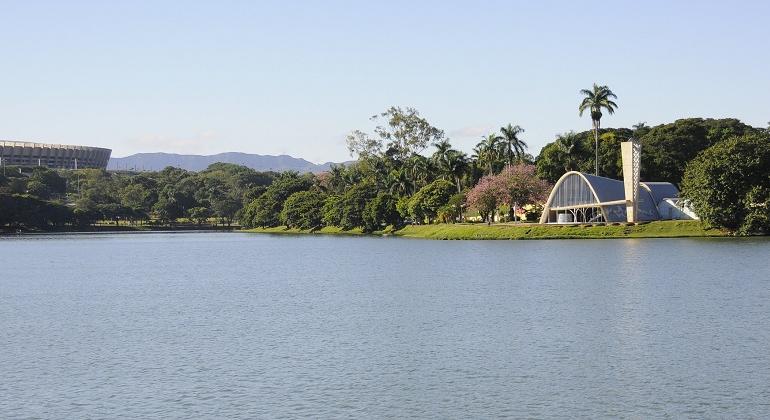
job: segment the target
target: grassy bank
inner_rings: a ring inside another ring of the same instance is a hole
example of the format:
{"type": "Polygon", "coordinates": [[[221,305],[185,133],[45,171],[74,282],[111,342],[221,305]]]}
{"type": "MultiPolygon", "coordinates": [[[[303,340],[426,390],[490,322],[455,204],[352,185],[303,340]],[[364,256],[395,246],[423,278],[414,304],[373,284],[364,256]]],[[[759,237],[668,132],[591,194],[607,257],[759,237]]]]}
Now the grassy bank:
{"type": "MultiPolygon", "coordinates": [[[[550,225],[528,224],[498,224],[490,226],[483,224],[447,224],[407,226],[399,230],[390,232],[376,232],[377,236],[385,233],[400,237],[449,240],[486,239],[588,239],[615,238],[665,238],[688,237],[712,237],[727,236],[726,232],[715,229],[705,230],[698,221],[659,221],[649,223],[630,225],[623,224],[609,225],[550,225]]],[[[277,227],[248,230],[249,232],[291,234],[304,234],[308,233],[331,234],[362,235],[361,230],[345,231],[338,228],[327,227],[313,232],[305,230],[277,227]]]]}

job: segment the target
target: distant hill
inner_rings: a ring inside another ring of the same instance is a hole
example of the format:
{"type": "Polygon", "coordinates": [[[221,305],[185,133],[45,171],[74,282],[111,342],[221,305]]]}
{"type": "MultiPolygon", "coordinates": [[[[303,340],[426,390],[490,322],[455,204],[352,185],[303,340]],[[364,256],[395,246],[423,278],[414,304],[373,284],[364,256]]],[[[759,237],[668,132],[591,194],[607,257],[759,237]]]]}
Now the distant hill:
{"type": "Polygon", "coordinates": [[[327,171],[335,162],[330,162],[319,164],[315,164],[306,160],[286,155],[275,156],[230,152],[211,155],[186,155],[157,152],[159,153],[140,153],[124,157],[110,159],[107,169],[113,170],[120,169],[146,170],[157,171],[169,166],[195,171],[200,171],[205,169],[211,164],[219,162],[237,164],[249,167],[259,171],[296,171],[302,173],[308,172],[317,173],[327,171]]]}

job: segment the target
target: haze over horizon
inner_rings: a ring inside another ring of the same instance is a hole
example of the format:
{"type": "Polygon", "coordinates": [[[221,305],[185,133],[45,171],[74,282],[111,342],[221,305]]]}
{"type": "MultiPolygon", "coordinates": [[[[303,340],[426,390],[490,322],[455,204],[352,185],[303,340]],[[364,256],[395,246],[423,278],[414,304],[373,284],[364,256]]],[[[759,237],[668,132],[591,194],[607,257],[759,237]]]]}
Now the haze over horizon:
{"type": "Polygon", "coordinates": [[[696,5],[658,1],[640,3],[625,1],[596,5],[563,1],[541,4],[487,1],[470,7],[460,2],[317,3],[233,2],[225,4],[126,2],[4,2],[1,53],[4,59],[0,108],[0,137],[4,139],[87,145],[112,148],[114,158],[142,152],[205,154],[232,152],[293,156],[318,163],[350,160],[344,136],[353,129],[371,130],[369,117],[391,106],[413,106],[434,125],[444,130],[457,148],[469,152],[482,136],[508,123],[521,125],[533,155],[559,132],[591,129],[590,117],[578,117],[579,90],[596,82],[608,85],[618,96],[618,114],[602,118],[603,127],[628,127],[639,122],[654,125],[688,117],[737,118],[752,126],[765,127],[770,119],[770,80],[767,76],[770,3],[757,1],[703,2],[696,5]]]}

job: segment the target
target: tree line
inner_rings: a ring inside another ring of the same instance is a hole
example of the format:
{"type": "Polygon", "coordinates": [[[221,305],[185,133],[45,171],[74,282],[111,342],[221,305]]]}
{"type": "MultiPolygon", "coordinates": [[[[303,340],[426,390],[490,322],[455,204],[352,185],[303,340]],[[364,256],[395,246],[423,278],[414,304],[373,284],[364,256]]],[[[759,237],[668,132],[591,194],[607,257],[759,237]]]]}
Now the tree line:
{"type": "Polygon", "coordinates": [[[229,225],[236,221],[243,206],[261,195],[279,174],[271,172],[258,172],[242,166],[217,162],[199,173],[171,167],[157,172],[112,172],[98,169],[54,170],[41,167],[28,168],[6,167],[0,177],[0,227],[15,229],[40,229],[45,230],[68,227],[86,228],[100,221],[109,221],[116,225],[152,224],[170,226],[183,219],[195,224],[216,224],[229,225]]]}
{"type": "MultiPolygon", "coordinates": [[[[375,128],[369,133],[355,129],[347,138],[348,148],[355,160],[352,164],[335,166],[328,172],[317,174],[260,172],[238,165],[217,163],[198,173],[170,167],[158,172],[110,172],[102,170],[57,171],[43,168],[5,168],[5,175],[0,175],[0,227],[46,229],[69,226],[86,227],[102,220],[117,224],[152,224],[168,226],[182,221],[193,224],[239,224],[245,227],[271,227],[283,225],[308,230],[328,226],[371,232],[408,223],[449,223],[474,220],[490,223],[497,221],[536,220],[552,183],[568,170],[598,171],[601,176],[621,178],[620,142],[636,136],[642,143],[642,180],[667,181],[681,186],[683,194],[707,224],[747,234],[768,232],[770,165],[766,156],[769,130],[754,128],[735,119],[690,118],[652,127],[640,123],[630,128],[601,128],[591,102],[581,108],[592,112],[592,131],[562,133],[533,157],[522,137],[524,131],[519,125],[505,124],[497,131],[482,137],[470,155],[453,147],[443,130],[435,127],[414,108],[392,107],[372,118],[375,128]],[[730,178],[732,184],[716,182],[730,178]]],[[[595,97],[610,97],[602,86],[597,86],[595,97]]]]}
{"type": "MultiPolygon", "coordinates": [[[[547,187],[536,177],[533,157],[527,153],[527,145],[521,138],[522,128],[512,124],[505,125],[497,132],[484,136],[474,149],[471,156],[453,147],[443,130],[434,127],[413,108],[392,107],[372,118],[376,126],[371,134],[355,129],[347,138],[348,149],[356,161],[351,165],[334,167],[328,172],[311,179],[296,175],[287,175],[269,187],[264,194],[244,209],[242,223],[248,227],[268,227],[280,225],[305,229],[334,226],[344,229],[360,228],[367,232],[408,223],[456,222],[463,220],[468,210],[476,208],[476,202],[468,200],[467,196],[483,177],[499,179],[498,203],[510,209],[536,201],[547,187]],[[539,191],[533,191],[530,185],[538,185],[539,191]],[[424,153],[430,146],[432,153],[424,153]]],[[[481,218],[491,222],[491,211],[480,211],[481,218]]],[[[511,210],[509,217],[514,219],[516,210],[511,210]]]]}

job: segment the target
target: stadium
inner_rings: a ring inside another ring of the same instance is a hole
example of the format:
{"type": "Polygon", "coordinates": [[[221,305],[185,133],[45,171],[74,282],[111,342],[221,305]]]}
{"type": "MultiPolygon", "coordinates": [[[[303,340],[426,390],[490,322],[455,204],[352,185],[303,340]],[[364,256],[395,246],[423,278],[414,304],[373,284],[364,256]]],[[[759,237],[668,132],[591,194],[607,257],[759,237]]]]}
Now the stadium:
{"type": "Polygon", "coordinates": [[[0,140],[0,166],[40,166],[58,169],[80,169],[89,168],[106,169],[111,153],[111,149],[74,145],[50,144],[41,143],[0,140]]]}

